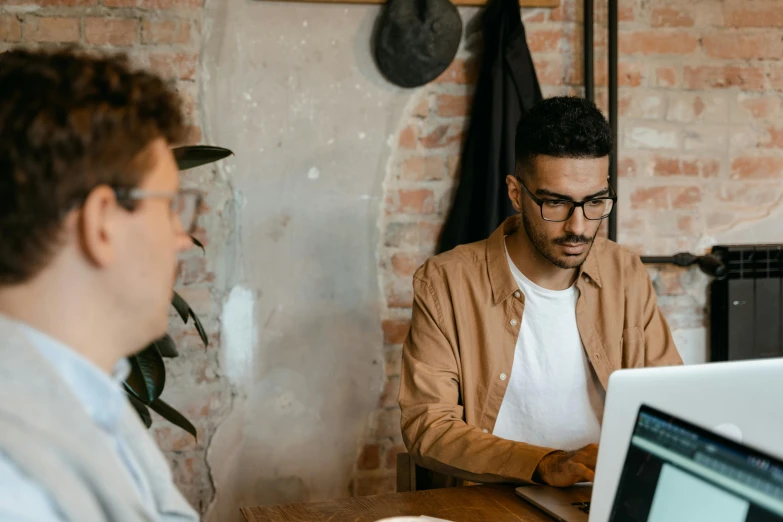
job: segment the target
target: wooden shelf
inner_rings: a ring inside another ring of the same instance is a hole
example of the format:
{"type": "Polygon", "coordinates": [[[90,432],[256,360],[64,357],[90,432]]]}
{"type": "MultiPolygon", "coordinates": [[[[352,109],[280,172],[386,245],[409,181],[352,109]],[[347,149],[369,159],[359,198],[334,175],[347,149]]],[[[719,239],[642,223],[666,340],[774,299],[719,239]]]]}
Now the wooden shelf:
{"type": "MultiPolygon", "coordinates": [[[[306,3],[325,3],[348,4],[381,4],[386,3],[386,0],[280,0],[284,1],[306,3]]],[[[561,0],[519,0],[520,7],[537,7],[554,8],[559,7],[561,0]]],[[[452,0],[452,3],[459,6],[482,6],[486,4],[488,0],[452,0]]]]}

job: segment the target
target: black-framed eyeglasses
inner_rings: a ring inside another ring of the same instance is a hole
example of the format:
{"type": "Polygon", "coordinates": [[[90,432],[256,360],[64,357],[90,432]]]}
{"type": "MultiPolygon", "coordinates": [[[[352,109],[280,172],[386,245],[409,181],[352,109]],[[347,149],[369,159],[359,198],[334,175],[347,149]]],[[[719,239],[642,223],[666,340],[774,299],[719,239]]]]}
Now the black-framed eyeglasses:
{"type": "Polygon", "coordinates": [[[601,220],[606,218],[611,214],[617,199],[614,189],[609,184],[609,195],[600,197],[592,198],[578,202],[570,200],[556,199],[541,199],[535,196],[525,185],[520,179],[520,185],[521,185],[528,195],[541,209],[541,215],[544,220],[552,222],[560,222],[567,221],[573,214],[577,207],[582,208],[585,218],[589,220],[601,220]]]}
{"type": "Polygon", "coordinates": [[[185,233],[191,233],[195,226],[199,211],[202,195],[199,191],[186,189],[182,189],[176,192],[170,191],[149,191],[137,188],[127,189],[115,188],[114,191],[119,203],[129,203],[139,201],[145,199],[166,199],[170,201],[172,216],[177,216],[185,233]]]}

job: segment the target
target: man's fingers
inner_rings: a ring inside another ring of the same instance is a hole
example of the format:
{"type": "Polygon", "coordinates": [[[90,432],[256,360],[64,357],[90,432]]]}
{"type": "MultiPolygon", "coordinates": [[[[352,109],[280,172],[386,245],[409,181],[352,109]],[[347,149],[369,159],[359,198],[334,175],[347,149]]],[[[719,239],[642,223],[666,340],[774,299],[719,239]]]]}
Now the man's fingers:
{"type": "Polygon", "coordinates": [[[596,444],[592,444],[585,447],[578,451],[576,455],[574,456],[573,461],[584,465],[593,470],[595,469],[597,461],[597,453],[598,447],[596,444]]]}
{"type": "Polygon", "coordinates": [[[594,482],[594,477],[595,475],[594,470],[582,464],[574,463],[571,470],[575,478],[572,483],[573,484],[579,482],[594,482]]]}

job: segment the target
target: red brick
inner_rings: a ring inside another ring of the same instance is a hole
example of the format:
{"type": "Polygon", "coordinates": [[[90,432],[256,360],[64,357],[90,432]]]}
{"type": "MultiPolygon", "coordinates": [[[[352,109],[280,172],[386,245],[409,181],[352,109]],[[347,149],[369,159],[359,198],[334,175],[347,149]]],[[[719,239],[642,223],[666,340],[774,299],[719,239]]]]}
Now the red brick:
{"type": "Polygon", "coordinates": [[[384,348],[385,370],[386,377],[399,376],[401,372],[401,365],[402,349],[397,346],[387,346],[384,348]]]}
{"type": "Polygon", "coordinates": [[[687,292],[681,281],[681,276],[685,270],[681,269],[665,269],[660,272],[653,282],[657,294],[667,296],[677,296],[686,295],[687,292]]]}
{"type": "Polygon", "coordinates": [[[774,203],[780,196],[781,188],[779,182],[772,180],[767,182],[757,183],[749,183],[746,181],[737,181],[724,184],[716,193],[717,199],[722,202],[721,208],[725,210],[730,210],[739,208],[744,209],[751,207],[756,208],[774,203]]]}
{"type": "Polygon", "coordinates": [[[195,9],[203,6],[204,0],[102,0],[103,5],[109,7],[133,7],[152,10],[171,9],[183,8],[190,9],[195,9]]]}
{"type": "Polygon", "coordinates": [[[560,43],[563,36],[562,28],[532,28],[527,31],[527,41],[529,49],[533,53],[558,52],[560,49],[560,43]]]}
{"type": "Polygon", "coordinates": [[[656,68],[656,82],[658,87],[676,87],[678,84],[678,71],[674,67],[662,66],[656,68]]]}
{"type": "Polygon", "coordinates": [[[168,78],[176,78],[182,80],[194,80],[198,63],[198,54],[179,52],[173,52],[171,53],[155,53],[150,55],[150,67],[157,73],[168,78]]]}
{"type": "Polygon", "coordinates": [[[772,126],[768,126],[765,130],[765,132],[759,143],[760,148],[766,148],[783,149],[783,128],[772,126]]]}
{"type": "Polygon", "coordinates": [[[404,253],[397,253],[392,256],[391,261],[394,272],[398,277],[411,277],[419,267],[423,265],[423,264],[430,255],[426,253],[418,253],[414,254],[404,253]]]}
{"type": "Polygon", "coordinates": [[[783,66],[779,63],[770,63],[769,66],[769,76],[770,88],[779,91],[783,91],[783,66]]]}
{"type": "Polygon", "coordinates": [[[436,105],[437,107],[437,115],[444,117],[464,117],[469,115],[471,106],[472,96],[460,95],[454,95],[442,94],[437,97],[436,105]]]}
{"type": "Polygon", "coordinates": [[[382,321],[382,327],[384,334],[384,344],[391,344],[395,345],[404,343],[410,329],[411,320],[395,320],[391,319],[382,321]]]}
{"type": "Polygon", "coordinates": [[[443,179],[445,171],[445,157],[441,156],[416,156],[406,160],[401,164],[399,174],[399,179],[407,181],[433,181],[443,179]]]}
{"type": "Polygon", "coordinates": [[[738,1],[733,5],[729,4],[725,6],[724,17],[727,26],[742,27],[783,27],[783,9],[781,9],[779,0],[772,0],[762,4],[756,2],[738,1]]]}
{"type": "Polygon", "coordinates": [[[697,36],[688,32],[677,31],[646,30],[648,31],[621,32],[619,36],[619,51],[623,54],[640,54],[644,55],[663,54],[674,54],[679,55],[692,53],[698,48],[699,40],[697,36]]]}
{"type": "Polygon", "coordinates": [[[400,189],[387,196],[387,214],[392,213],[425,214],[432,214],[435,210],[435,201],[433,192],[428,189],[400,189]]]}
{"type": "Polygon", "coordinates": [[[355,490],[356,496],[367,496],[394,493],[396,489],[396,478],[393,474],[388,476],[360,477],[356,478],[355,490]]]}
{"type": "MultiPolygon", "coordinates": [[[[572,68],[571,74],[564,74],[562,62],[561,58],[543,58],[539,55],[533,55],[534,65],[538,79],[541,85],[559,86],[564,84],[564,78],[572,78],[575,84],[577,79],[574,75],[575,69],[572,68]]],[[[581,83],[581,78],[577,81],[581,83]]]]}
{"type": "Polygon", "coordinates": [[[618,177],[636,177],[637,168],[636,161],[632,158],[621,158],[618,163],[618,177]]]}
{"type": "Polygon", "coordinates": [[[16,42],[20,41],[22,32],[21,29],[21,23],[14,15],[4,15],[0,17],[0,42],[16,42]]]}
{"type": "Polygon", "coordinates": [[[126,46],[132,45],[138,41],[139,27],[138,19],[120,19],[100,18],[85,18],[85,41],[90,44],[101,45],[126,46]]]}
{"type": "Polygon", "coordinates": [[[427,250],[422,246],[428,246],[433,245],[438,240],[442,226],[440,223],[418,222],[412,223],[392,223],[387,226],[384,242],[385,246],[396,247],[412,246],[418,249],[427,250]]]}
{"type": "Polygon", "coordinates": [[[397,463],[397,456],[407,452],[406,446],[402,445],[396,445],[388,448],[385,452],[385,467],[388,469],[396,469],[397,463]]]}
{"type": "Polygon", "coordinates": [[[400,386],[400,376],[393,376],[388,378],[387,379],[379,401],[379,407],[392,407],[398,405],[398,401],[400,386]]]}
{"type": "Polygon", "coordinates": [[[631,195],[631,207],[634,209],[664,209],[669,208],[668,198],[669,194],[667,187],[652,187],[650,188],[638,188],[633,191],[631,195]]]}
{"type": "Polygon", "coordinates": [[[37,8],[54,7],[76,7],[96,5],[98,0],[3,0],[2,5],[7,6],[22,6],[26,5],[33,6],[37,8]]]}
{"type": "Polygon", "coordinates": [[[732,174],[732,178],[737,179],[760,179],[783,178],[783,157],[741,157],[733,160],[731,167],[732,174]]]}
{"type": "Polygon", "coordinates": [[[73,43],[80,41],[80,21],[78,18],[58,17],[43,17],[29,16],[25,18],[25,38],[30,41],[40,42],[63,43],[73,43]]]}
{"type": "Polygon", "coordinates": [[[752,33],[729,33],[721,31],[703,36],[702,41],[702,46],[706,55],[714,58],[751,60],[752,59],[780,59],[783,55],[783,42],[778,32],[752,33]]]}
{"type": "Polygon", "coordinates": [[[398,142],[400,148],[407,149],[414,149],[417,147],[418,139],[418,129],[414,127],[407,127],[401,131],[398,142]]]}
{"type": "Polygon", "coordinates": [[[180,260],[178,264],[178,283],[184,285],[213,282],[215,279],[215,274],[211,272],[207,269],[207,258],[198,250],[197,254],[180,260]]]}
{"type": "MultiPolygon", "coordinates": [[[[643,74],[642,72],[644,64],[643,63],[623,61],[618,61],[618,85],[621,87],[638,87],[642,84],[643,74]]],[[[608,84],[608,63],[605,57],[597,60],[595,71],[595,85],[599,87],[606,87],[608,84]]]]}
{"type": "Polygon", "coordinates": [[[364,446],[364,447],[357,462],[357,468],[361,470],[374,470],[380,468],[380,446],[377,444],[370,444],[364,446]]]}
{"type": "Polygon", "coordinates": [[[765,90],[765,75],[762,68],[750,66],[704,66],[696,67],[686,66],[684,70],[685,83],[687,88],[696,90],[703,89],[722,88],[739,87],[745,90],[765,90]]]}
{"type": "Polygon", "coordinates": [[[702,190],[698,187],[678,187],[672,189],[672,207],[676,209],[688,209],[697,207],[702,202],[702,190]]]}
{"type": "Polygon", "coordinates": [[[546,22],[547,20],[547,9],[539,9],[537,10],[527,10],[523,11],[522,16],[522,20],[525,25],[546,22]]]}
{"type": "Polygon", "coordinates": [[[174,19],[168,20],[158,20],[144,19],[142,23],[142,43],[149,44],[183,44],[190,41],[191,27],[191,23],[186,20],[178,20],[174,19]]]}
{"type": "Polygon", "coordinates": [[[781,108],[781,98],[777,96],[766,96],[762,97],[745,98],[738,101],[738,105],[740,110],[743,115],[747,115],[754,119],[765,119],[773,117],[778,113],[781,108]]]}
{"type": "Polygon", "coordinates": [[[475,59],[467,61],[462,59],[455,59],[448,68],[440,77],[435,80],[435,83],[471,84],[476,82],[478,75],[478,65],[475,59]]]}
{"type": "Polygon", "coordinates": [[[464,125],[456,125],[442,124],[433,129],[430,133],[423,136],[419,139],[419,143],[425,148],[434,149],[443,148],[462,141],[464,125]]]}
{"type": "Polygon", "coordinates": [[[651,27],[694,27],[694,19],[688,11],[677,7],[662,7],[653,9],[651,16],[651,27]]]}

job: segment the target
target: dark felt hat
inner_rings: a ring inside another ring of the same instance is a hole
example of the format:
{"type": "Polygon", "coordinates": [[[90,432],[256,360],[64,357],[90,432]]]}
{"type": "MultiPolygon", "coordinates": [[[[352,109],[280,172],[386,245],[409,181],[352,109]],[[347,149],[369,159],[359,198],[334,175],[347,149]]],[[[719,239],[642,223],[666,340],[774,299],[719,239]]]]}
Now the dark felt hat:
{"type": "Polygon", "coordinates": [[[384,76],[391,82],[402,87],[417,87],[432,81],[448,68],[457,52],[462,34],[462,21],[456,7],[448,0],[388,0],[377,23],[374,41],[375,47],[374,51],[376,63],[384,76]]]}

